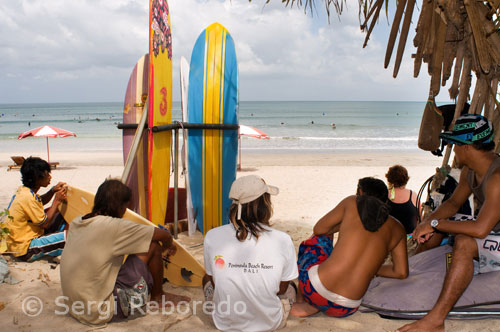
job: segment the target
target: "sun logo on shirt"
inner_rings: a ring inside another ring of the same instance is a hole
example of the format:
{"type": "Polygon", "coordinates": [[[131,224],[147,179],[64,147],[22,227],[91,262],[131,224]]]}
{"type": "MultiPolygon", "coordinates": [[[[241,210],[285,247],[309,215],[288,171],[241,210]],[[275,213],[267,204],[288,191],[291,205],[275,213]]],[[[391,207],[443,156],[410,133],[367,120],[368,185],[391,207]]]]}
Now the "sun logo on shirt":
{"type": "Polygon", "coordinates": [[[225,261],[221,258],[224,256],[220,255],[216,255],[214,258],[216,268],[223,269],[225,266],[225,261]]]}

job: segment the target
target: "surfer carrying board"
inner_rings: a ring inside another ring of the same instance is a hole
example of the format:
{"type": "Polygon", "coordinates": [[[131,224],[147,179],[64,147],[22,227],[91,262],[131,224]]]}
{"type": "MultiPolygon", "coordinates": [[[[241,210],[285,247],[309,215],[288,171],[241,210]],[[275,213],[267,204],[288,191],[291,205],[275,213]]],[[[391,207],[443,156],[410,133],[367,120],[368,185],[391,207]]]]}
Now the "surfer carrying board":
{"type": "Polygon", "coordinates": [[[456,234],[453,246],[452,261],[443,283],[443,287],[439,297],[432,310],[422,319],[414,323],[406,325],[398,330],[402,332],[415,331],[444,331],[444,322],[448,314],[467,288],[475,273],[485,273],[500,270],[500,251],[497,251],[500,241],[500,211],[498,207],[500,203],[500,158],[494,151],[495,146],[493,126],[489,120],[481,115],[467,114],[459,117],[456,121],[453,130],[442,133],[441,138],[448,143],[454,144],[455,159],[459,165],[463,166],[458,184],[451,197],[442,204],[416,227],[413,238],[427,249],[438,246],[445,233],[456,234]],[[457,221],[449,220],[469,198],[472,193],[479,204],[476,208],[475,220],[457,221]]]}
{"type": "Polygon", "coordinates": [[[162,288],[163,280],[163,261],[162,252],[166,251],[170,256],[177,252],[170,232],[153,226],[139,224],[122,218],[131,198],[131,190],[119,180],[110,179],[101,184],[95,196],[92,212],[74,220],[69,228],[66,246],[61,259],[61,287],[71,315],[81,322],[87,324],[103,324],[109,322],[113,317],[124,318],[136,313],[143,313],[150,293],[151,297],[147,308],[178,304],[183,301],[188,302],[189,298],[164,292],[162,288]],[[124,263],[124,255],[129,255],[124,263]]]}
{"type": "Polygon", "coordinates": [[[66,183],[60,182],[43,195],[36,194],[41,187],[47,187],[51,180],[51,169],[49,163],[37,157],[29,157],[24,161],[20,171],[23,185],[18,188],[8,207],[9,213],[12,218],[7,224],[10,231],[7,238],[8,251],[13,252],[16,257],[21,260],[31,262],[46,256],[60,256],[65,245],[65,234],[64,230],[67,224],[58,211],[58,206],[66,199],[66,183]],[[44,205],[50,202],[54,196],[52,204],[48,209],[44,210],[44,205]]]}
{"type": "Polygon", "coordinates": [[[299,276],[299,290],[296,302],[293,306],[290,314],[299,317],[311,316],[321,310],[327,315],[340,318],[349,316],[357,311],[373,276],[404,279],[408,276],[408,263],[406,249],[406,234],[403,226],[395,219],[389,215],[389,209],[386,204],[388,192],[385,182],[374,178],[359,179],[357,195],[350,196],[341,201],[338,205],[319,220],[314,227],[312,237],[302,242],[299,248],[298,260],[299,276]],[[383,264],[385,259],[390,252],[393,263],[383,264]],[[334,248],[332,239],[334,233],[338,233],[338,238],[334,248]]]}

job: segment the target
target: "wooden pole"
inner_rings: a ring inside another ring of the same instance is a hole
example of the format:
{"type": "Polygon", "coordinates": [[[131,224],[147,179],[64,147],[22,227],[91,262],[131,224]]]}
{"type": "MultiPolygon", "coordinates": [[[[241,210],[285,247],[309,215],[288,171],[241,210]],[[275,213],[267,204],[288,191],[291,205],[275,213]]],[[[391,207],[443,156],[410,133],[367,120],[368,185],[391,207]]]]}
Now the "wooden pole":
{"type": "Polygon", "coordinates": [[[136,131],[130,151],[127,158],[121,180],[124,184],[126,183],[130,174],[132,167],[134,161],[136,156],[137,151],[144,129],[148,116],[148,112],[147,107],[143,112],[141,119],[136,131]]]}
{"type": "Polygon", "coordinates": [[[177,239],[178,235],[178,157],[179,135],[179,130],[176,128],[174,131],[175,146],[174,149],[174,238],[177,239]]]}
{"type": "Polygon", "coordinates": [[[47,160],[50,165],[50,161],[49,148],[48,137],[47,135],[46,140],[47,150],[48,158],[47,160]]]}
{"type": "Polygon", "coordinates": [[[238,155],[239,157],[238,170],[242,171],[241,170],[241,136],[239,133],[238,138],[238,149],[239,147],[238,155]]]}

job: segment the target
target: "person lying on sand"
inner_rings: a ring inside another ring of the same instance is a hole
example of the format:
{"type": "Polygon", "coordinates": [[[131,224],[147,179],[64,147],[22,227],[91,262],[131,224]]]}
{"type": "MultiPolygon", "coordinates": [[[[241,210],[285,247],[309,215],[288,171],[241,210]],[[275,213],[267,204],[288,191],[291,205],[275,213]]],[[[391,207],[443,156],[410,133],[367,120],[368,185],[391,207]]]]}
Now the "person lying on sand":
{"type": "Polygon", "coordinates": [[[163,292],[163,263],[162,252],[167,250],[170,255],[176,254],[176,247],[169,231],[147,225],[141,225],[122,218],[125,212],[131,197],[131,190],[119,180],[109,179],[100,185],[95,197],[92,212],[73,221],[69,228],[66,245],[62,255],[60,268],[62,292],[70,314],[82,323],[91,324],[103,324],[109,322],[113,317],[124,318],[135,313],[141,313],[140,308],[147,304],[149,293],[151,296],[149,306],[175,305],[183,301],[189,302],[190,298],[163,292]],[[124,263],[124,255],[129,255],[124,263]]]}
{"type": "Polygon", "coordinates": [[[485,273],[500,270],[500,253],[497,249],[500,242],[500,158],[494,151],[495,146],[493,126],[490,121],[481,115],[471,114],[461,115],[457,120],[453,130],[441,134],[442,139],[451,144],[455,144],[454,151],[457,163],[463,167],[458,184],[451,197],[442,204],[415,228],[414,238],[422,245],[421,249],[428,249],[438,246],[446,233],[456,234],[453,245],[452,262],[444,280],[442,290],[438,299],[432,310],[422,319],[414,323],[406,325],[398,330],[402,332],[415,331],[444,331],[444,322],[448,314],[467,288],[473,277],[474,273],[485,273]],[[476,220],[459,221],[449,220],[469,198],[473,193],[480,206],[476,206],[476,220]]]}
{"type": "Polygon", "coordinates": [[[297,294],[290,281],[298,277],[295,248],[289,234],[270,228],[269,221],[273,213],[270,195],[278,194],[278,188],[266,184],[263,179],[255,175],[248,175],[235,180],[231,188],[229,196],[233,201],[229,211],[230,224],[218,227],[207,232],[204,242],[204,257],[206,274],[203,280],[206,301],[213,301],[213,321],[217,328],[224,331],[270,331],[285,327],[291,306],[297,294]]]}
{"type": "Polygon", "coordinates": [[[24,162],[20,170],[23,185],[19,187],[8,206],[8,210],[11,217],[7,224],[10,232],[7,237],[8,251],[21,260],[31,262],[46,256],[60,256],[65,245],[65,234],[64,230],[67,224],[58,211],[58,207],[66,198],[66,183],[60,182],[40,197],[37,193],[41,187],[47,187],[51,180],[51,167],[46,161],[36,157],[29,157],[24,162]],[[54,196],[53,204],[45,211],[43,206],[50,202],[54,196]]]}
{"type": "Polygon", "coordinates": [[[406,248],[406,235],[404,227],[395,219],[389,215],[389,210],[386,204],[388,191],[383,181],[373,178],[361,178],[358,183],[357,195],[347,197],[317,222],[313,229],[314,233],[312,237],[302,242],[299,248],[298,260],[299,276],[299,290],[297,301],[293,306],[290,314],[299,317],[305,317],[321,311],[332,317],[347,317],[357,311],[373,276],[379,276],[403,279],[408,276],[408,262],[406,248]],[[390,252],[392,256],[392,264],[383,264],[385,259],[390,252]],[[338,240],[333,248],[332,236],[338,232],[338,240]]]}

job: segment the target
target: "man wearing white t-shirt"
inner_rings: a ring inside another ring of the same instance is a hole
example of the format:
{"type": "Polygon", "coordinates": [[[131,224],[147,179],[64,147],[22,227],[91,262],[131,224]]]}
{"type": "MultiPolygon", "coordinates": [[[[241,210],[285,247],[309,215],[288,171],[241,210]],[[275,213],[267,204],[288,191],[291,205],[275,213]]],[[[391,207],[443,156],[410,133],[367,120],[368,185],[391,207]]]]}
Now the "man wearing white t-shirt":
{"type": "Polygon", "coordinates": [[[213,291],[213,319],[217,328],[224,331],[234,330],[241,331],[271,331],[284,327],[296,293],[290,281],[298,277],[295,249],[290,236],[269,226],[269,220],[272,214],[270,195],[278,194],[278,188],[266,184],[263,179],[253,174],[237,179],[231,187],[230,197],[233,201],[229,214],[231,223],[211,230],[206,234],[204,242],[204,254],[206,275],[203,281],[206,298],[210,299],[213,291]]]}

